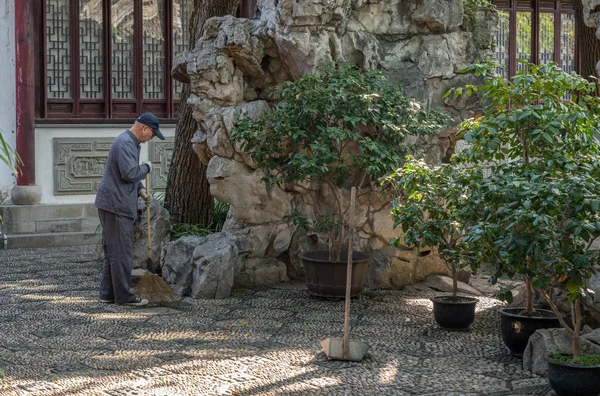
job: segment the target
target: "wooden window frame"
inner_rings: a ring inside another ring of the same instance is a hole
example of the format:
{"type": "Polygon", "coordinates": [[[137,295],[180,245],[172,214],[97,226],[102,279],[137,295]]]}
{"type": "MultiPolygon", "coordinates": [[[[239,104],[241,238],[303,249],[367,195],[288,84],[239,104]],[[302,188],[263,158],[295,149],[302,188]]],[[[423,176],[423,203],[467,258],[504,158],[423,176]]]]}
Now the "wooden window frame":
{"type": "MultiPolygon", "coordinates": [[[[517,66],[517,20],[516,16],[517,12],[532,12],[532,41],[531,45],[532,63],[539,64],[539,37],[540,31],[539,27],[540,23],[539,17],[541,12],[554,14],[554,62],[560,65],[561,33],[561,14],[575,14],[575,6],[573,2],[578,0],[493,0],[493,4],[499,11],[503,11],[509,13],[509,69],[508,74],[510,78],[516,74],[517,66]]],[[[575,36],[575,71],[580,74],[581,66],[581,61],[577,36],[575,36]]]]}
{"type": "MultiPolygon", "coordinates": [[[[166,82],[164,99],[144,99],[143,94],[143,49],[142,0],[134,0],[134,39],[133,43],[134,99],[115,99],[112,94],[112,72],[111,67],[112,45],[111,29],[105,28],[111,25],[111,0],[102,0],[103,23],[102,42],[103,69],[102,73],[104,84],[102,91],[103,99],[89,99],[80,97],[80,65],[79,0],[69,0],[69,10],[71,62],[70,66],[71,78],[71,98],[47,98],[47,76],[46,5],[46,1],[42,0],[36,18],[40,21],[39,30],[36,34],[36,51],[40,60],[36,65],[36,73],[39,77],[36,82],[36,123],[43,124],[79,123],[84,124],[114,124],[130,122],[140,114],[148,111],[154,113],[165,123],[175,123],[178,115],[179,99],[174,98],[174,82],[170,72],[173,59],[173,23],[172,18],[173,0],[164,0],[165,32],[165,69],[164,81],[166,82]]],[[[238,16],[253,19],[256,15],[257,0],[240,0],[238,16]]],[[[196,5],[202,0],[194,0],[196,5]]]]}

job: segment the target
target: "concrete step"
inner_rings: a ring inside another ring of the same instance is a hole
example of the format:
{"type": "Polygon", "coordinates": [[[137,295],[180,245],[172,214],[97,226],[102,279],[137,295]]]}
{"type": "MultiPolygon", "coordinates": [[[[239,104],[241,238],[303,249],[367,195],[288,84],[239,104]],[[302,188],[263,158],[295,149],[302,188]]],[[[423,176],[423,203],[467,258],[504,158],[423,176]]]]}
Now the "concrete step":
{"type": "MultiPolygon", "coordinates": [[[[72,246],[95,245],[100,245],[102,242],[102,232],[62,232],[60,233],[48,233],[26,234],[15,234],[7,236],[7,249],[26,248],[64,247],[72,246]]],[[[0,248],[2,248],[2,242],[0,239],[0,248]]]]}
{"type": "Polygon", "coordinates": [[[99,222],[96,208],[91,204],[65,204],[63,205],[9,205],[0,207],[0,215],[4,219],[4,224],[0,225],[2,232],[9,235],[22,234],[72,233],[83,232],[93,233],[99,231],[99,222]]]}
{"type": "Polygon", "coordinates": [[[97,245],[101,243],[101,231],[97,211],[92,204],[53,204],[51,205],[8,205],[0,207],[0,215],[3,219],[4,223],[0,225],[0,242],[0,248],[4,246],[2,237],[6,235],[8,249],[21,248],[64,247],[68,246],[97,245]]]}

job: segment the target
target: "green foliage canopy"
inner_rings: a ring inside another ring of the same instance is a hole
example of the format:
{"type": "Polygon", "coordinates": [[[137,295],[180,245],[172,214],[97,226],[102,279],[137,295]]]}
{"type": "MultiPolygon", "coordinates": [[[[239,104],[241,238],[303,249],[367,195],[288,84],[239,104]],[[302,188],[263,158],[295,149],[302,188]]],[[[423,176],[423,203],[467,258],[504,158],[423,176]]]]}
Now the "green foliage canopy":
{"type": "Polygon", "coordinates": [[[413,99],[404,95],[398,86],[388,83],[380,71],[363,71],[356,66],[348,64],[323,63],[319,67],[317,73],[308,75],[288,84],[278,95],[279,104],[262,119],[256,120],[245,119],[240,121],[233,136],[234,140],[244,141],[242,148],[251,153],[258,166],[269,171],[268,181],[272,183],[285,183],[330,180],[340,187],[353,176],[353,170],[360,169],[366,171],[371,180],[375,180],[401,165],[407,150],[403,142],[408,135],[429,134],[436,132],[441,128],[444,116],[422,107],[413,99]],[[357,144],[358,152],[350,149],[353,143],[357,144]]]}
{"type": "Polygon", "coordinates": [[[265,180],[273,184],[324,183],[336,198],[336,204],[333,222],[338,221],[345,224],[344,213],[339,197],[338,188],[354,186],[360,188],[401,166],[407,151],[405,140],[407,136],[429,134],[439,131],[446,119],[444,115],[422,107],[415,100],[404,95],[399,87],[386,81],[382,73],[374,70],[364,71],[354,65],[346,64],[322,63],[316,72],[289,83],[278,95],[279,102],[275,108],[257,120],[245,119],[238,122],[231,138],[242,142],[242,149],[250,153],[258,167],[265,170],[265,180]]]}
{"type": "MultiPolygon", "coordinates": [[[[533,312],[531,288],[539,290],[558,315],[556,308],[546,291],[555,285],[567,291],[572,302],[578,305],[585,288],[585,282],[594,272],[594,267],[598,262],[598,252],[589,249],[593,240],[600,235],[600,166],[599,157],[600,147],[594,135],[600,127],[600,98],[595,96],[594,84],[575,74],[567,74],[554,64],[536,65],[523,62],[524,67],[511,81],[494,74],[492,65],[473,65],[466,70],[484,78],[481,87],[465,87],[464,91],[453,90],[446,95],[471,94],[478,90],[485,106],[482,117],[462,122],[459,134],[469,145],[453,159],[458,165],[488,167],[491,175],[472,185],[472,209],[470,213],[473,226],[465,239],[475,247],[480,258],[496,265],[497,274],[521,275],[526,278],[529,289],[527,311],[533,312]]],[[[562,324],[571,334],[578,333],[581,326],[581,319],[579,314],[572,329],[560,318],[562,324]]]]}
{"type": "Polygon", "coordinates": [[[451,271],[453,280],[453,295],[457,296],[457,270],[470,264],[474,271],[480,262],[472,259],[470,246],[464,238],[471,225],[468,221],[469,216],[465,216],[463,212],[471,210],[470,184],[479,182],[483,178],[483,174],[479,168],[458,168],[445,164],[438,166],[431,166],[424,161],[408,157],[403,167],[386,178],[386,182],[392,183],[397,188],[398,198],[394,200],[392,214],[394,221],[394,229],[401,225],[403,236],[392,241],[392,245],[397,246],[403,241],[409,246],[419,246],[437,247],[439,255],[451,271]]]}

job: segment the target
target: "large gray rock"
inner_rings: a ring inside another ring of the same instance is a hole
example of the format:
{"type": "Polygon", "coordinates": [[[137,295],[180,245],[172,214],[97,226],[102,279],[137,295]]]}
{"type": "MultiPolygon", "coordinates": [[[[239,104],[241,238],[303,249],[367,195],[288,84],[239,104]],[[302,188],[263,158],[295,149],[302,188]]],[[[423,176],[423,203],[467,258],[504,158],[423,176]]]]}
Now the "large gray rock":
{"type": "Polygon", "coordinates": [[[175,292],[180,295],[189,295],[193,281],[194,263],[193,256],[195,248],[203,241],[204,237],[192,236],[184,236],[168,244],[165,249],[165,256],[162,265],[162,275],[164,280],[169,283],[175,292]]]}
{"type": "Polygon", "coordinates": [[[159,265],[162,261],[163,249],[169,242],[172,229],[170,221],[170,216],[168,212],[159,201],[152,201],[150,208],[150,222],[151,248],[150,259],[155,268],[147,268],[149,254],[148,245],[148,238],[146,214],[146,206],[142,199],[138,199],[138,206],[137,217],[134,223],[132,235],[133,245],[133,268],[141,268],[150,270],[155,272],[160,271],[159,265]]]}
{"type": "MultiPolygon", "coordinates": [[[[538,330],[530,337],[526,348],[523,354],[523,369],[530,371],[537,375],[546,376],[548,368],[546,358],[549,352],[556,351],[567,353],[572,353],[572,341],[565,329],[542,329],[538,330]]],[[[600,353],[600,329],[592,330],[587,326],[582,333],[581,340],[581,350],[583,354],[587,354],[600,353]]]]}
{"type": "Polygon", "coordinates": [[[224,298],[230,295],[232,287],[272,284],[288,281],[286,264],[276,258],[289,246],[291,237],[289,228],[286,224],[252,227],[211,234],[206,237],[183,237],[169,243],[166,248],[163,264],[163,277],[179,295],[201,298],[224,298]]]}
{"type": "Polygon", "coordinates": [[[225,233],[216,233],[203,238],[185,237],[170,243],[167,247],[167,251],[163,265],[163,279],[171,285],[174,291],[180,295],[196,298],[225,298],[229,296],[233,286],[235,269],[240,256],[240,248],[241,242],[235,234],[225,233]]]}

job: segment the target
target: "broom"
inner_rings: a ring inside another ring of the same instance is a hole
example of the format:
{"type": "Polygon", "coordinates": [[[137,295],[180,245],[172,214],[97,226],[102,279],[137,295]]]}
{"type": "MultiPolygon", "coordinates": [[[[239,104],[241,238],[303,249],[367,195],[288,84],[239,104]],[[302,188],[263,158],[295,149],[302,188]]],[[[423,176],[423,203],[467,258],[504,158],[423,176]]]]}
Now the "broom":
{"type": "MultiPolygon", "coordinates": [[[[150,212],[150,205],[146,202],[147,231],[148,245],[148,255],[146,263],[146,268],[147,270],[135,286],[134,291],[139,297],[147,299],[150,304],[157,304],[178,301],[179,297],[161,277],[154,273],[155,266],[152,257],[151,231],[150,212]]],[[[147,173],[146,178],[146,193],[150,195],[149,177],[147,173]]]]}

